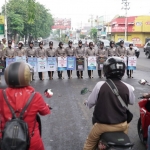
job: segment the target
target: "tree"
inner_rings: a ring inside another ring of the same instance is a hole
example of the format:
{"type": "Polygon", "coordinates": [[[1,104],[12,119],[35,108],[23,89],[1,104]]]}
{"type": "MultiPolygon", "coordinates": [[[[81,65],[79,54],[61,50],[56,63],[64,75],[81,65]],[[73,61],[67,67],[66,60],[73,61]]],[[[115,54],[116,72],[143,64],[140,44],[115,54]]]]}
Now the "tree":
{"type": "Polygon", "coordinates": [[[80,34],[80,38],[83,39],[87,36],[83,34],[80,34]]]}
{"type": "Polygon", "coordinates": [[[96,41],[97,37],[97,32],[99,31],[95,28],[92,28],[90,32],[91,37],[96,41]]]}

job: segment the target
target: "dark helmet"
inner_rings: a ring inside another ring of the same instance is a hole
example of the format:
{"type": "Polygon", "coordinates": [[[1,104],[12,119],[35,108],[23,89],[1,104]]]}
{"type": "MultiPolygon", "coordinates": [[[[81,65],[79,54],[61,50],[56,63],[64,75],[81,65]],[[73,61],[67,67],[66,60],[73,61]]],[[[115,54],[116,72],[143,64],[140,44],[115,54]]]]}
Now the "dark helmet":
{"type": "Polygon", "coordinates": [[[124,44],[124,41],[122,40],[121,39],[120,44],[124,44]]]}
{"type": "Polygon", "coordinates": [[[107,78],[112,78],[116,77],[120,79],[124,76],[125,70],[125,64],[123,59],[119,57],[111,57],[107,59],[105,63],[104,61],[104,65],[103,68],[104,74],[106,77],[107,78]]]}
{"type": "Polygon", "coordinates": [[[51,41],[50,40],[49,45],[53,45],[53,42],[51,41]]]}
{"type": "Polygon", "coordinates": [[[29,41],[29,45],[31,44],[35,44],[34,43],[33,41],[29,41]]]}
{"type": "Polygon", "coordinates": [[[129,47],[134,45],[131,43],[130,42],[129,47]]]}
{"type": "Polygon", "coordinates": [[[91,46],[93,46],[93,42],[90,42],[89,44],[89,48],[91,46]]]}
{"type": "Polygon", "coordinates": [[[104,42],[100,42],[99,44],[104,46],[104,42]]]}
{"type": "Polygon", "coordinates": [[[8,44],[12,44],[12,40],[8,40],[8,44]]]}
{"type": "Polygon", "coordinates": [[[116,43],[114,41],[110,41],[110,47],[113,43],[114,44],[116,43]]]}
{"type": "Polygon", "coordinates": [[[82,44],[82,41],[80,40],[79,39],[78,44],[82,44]]]}
{"type": "Polygon", "coordinates": [[[63,42],[59,42],[59,46],[58,44],[59,48],[62,44],[63,46],[63,42]]]}
{"type": "Polygon", "coordinates": [[[43,41],[41,41],[40,43],[39,41],[39,46],[42,45],[43,45],[43,41]]]}
{"type": "Polygon", "coordinates": [[[70,40],[69,40],[68,45],[74,43],[70,40]]]}
{"type": "Polygon", "coordinates": [[[31,78],[31,74],[29,66],[26,63],[22,62],[13,62],[15,63],[11,63],[5,70],[5,75],[4,73],[5,79],[5,80],[8,86],[11,87],[22,87],[29,86],[30,84],[31,78]]]}

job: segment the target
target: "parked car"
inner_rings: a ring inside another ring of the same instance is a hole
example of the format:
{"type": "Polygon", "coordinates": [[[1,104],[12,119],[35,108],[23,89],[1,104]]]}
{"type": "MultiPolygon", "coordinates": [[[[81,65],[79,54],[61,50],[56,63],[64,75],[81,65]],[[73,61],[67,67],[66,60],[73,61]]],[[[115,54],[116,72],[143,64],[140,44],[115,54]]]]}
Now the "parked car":
{"type": "Polygon", "coordinates": [[[148,41],[145,45],[143,49],[145,53],[147,45],[150,43],[150,41],[148,41]]]}
{"type": "MultiPolygon", "coordinates": [[[[135,49],[135,54],[137,58],[139,57],[140,53],[140,51],[138,47],[136,47],[134,43],[129,41],[125,41],[124,44],[125,48],[128,49],[129,48],[129,44],[133,43],[131,44],[133,44],[133,48],[135,49]]],[[[117,42],[116,45],[116,47],[120,45],[120,42],[117,42]]]]}
{"type": "Polygon", "coordinates": [[[110,41],[105,39],[100,39],[97,43],[98,48],[100,44],[100,42],[103,42],[104,43],[104,47],[107,48],[111,47],[110,46],[110,41]]]}
{"type": "Polygon", "coordinates": [[[145,54],[148,59],[150,58],[150,42],[148,42],[145,48],[145,54]]]}
{"type": "Polygon", "coordinates": [[[74,39],[73,42],[73,44],[78,44],[78,40],[76,39],[74,39]]]}
{"type": "Polygon", "coordinates": [[[93,40],[89,39],[87,39],[85,43],[85,46],[88,47],[90,42],[93,42],[94,47],[95,46],[95,42],[94,44],[93,40]]]}

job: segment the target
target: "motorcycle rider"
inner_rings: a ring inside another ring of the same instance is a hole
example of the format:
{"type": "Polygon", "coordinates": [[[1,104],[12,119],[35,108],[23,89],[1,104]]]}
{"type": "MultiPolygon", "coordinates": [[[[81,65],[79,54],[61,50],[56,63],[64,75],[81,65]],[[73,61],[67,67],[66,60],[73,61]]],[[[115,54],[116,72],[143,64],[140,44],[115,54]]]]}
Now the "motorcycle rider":
{"type": "Polygon", "coordinates": [[[24,48],[23,47],[23,42],[21,40],[18,44],[18,47],[15,51],[15,56],[20,56],[18,57],[26,56],[26,52],[24,48]]]}
{"type": "MultiPolygon", "coordinates": [[[[133,47],[133,44],[131,43],[130,42],[129,47],[127,50],[127,55],[128,57],[133,56],[135,56],[135,51],[133,47]]],[[[132,77],[133,71],[133,70],[127,70],[127,74],[128,78],[134,78],[132,77]]]]}
{"type": "MultiPolygon", "coordinates": [[[[40,42],[39,43],[39,48],[37,48],[36,53],[36,57],[38,58],[42,58],[43,60],[46,56],[46,51],[43,47],[44,43],[43,45],[43,41],[42,41],[40,42]]],[[[39,74],[39,79],[43,81],[44,79],[43,80],[43,76],[42,72],[37,73],[39,74]]]]}
{"type": "MultiPolygon", "coordinates": [[[[93,116],[93,127],[86,141],[84,146],[84,150],[94,150],[96,147],[101,134],[105,132],[111,132],[122,131],[126,133],[127,133],[128,128],[127,119],[126,108],[122,106],[120,102],[116,96],[112,91],[105,81],[101,81],[97,83],[92,92],[85,103],[89,108],[91,108],[95,105],[93,116]]],[[[121,80],[124,75],[125,71],[125,64],[121,57],[109,57],[104,64],[103,70],[105,75],[107,79],[111,79],[114,83],[118,89],[120,95],[123,100],[126,104],[126,105],[130,104],[133,105],[135,101],[135,96],[133,92],[133,87],[130,85],[126,83],[121,81],[121,80]]]]}
{"type": "MultiPolygon", "coordinates": [[[[107,59],[108,55],[108,51],[107,51],[105,47],[104,49],[104,42],[100,42],[99,44],[99,48],[96,55],[99,57],[106,57],[107,59]]],[[[99,78],[102,78],[102,70],[98,70],[98,74],[99,78]]]]}
{"type": "MultiPolygon", "coordinates": [[[[63,46],[63,43],[61,42],[59,42],[59,45],[57,46],[59,46],[56,51],[56,56],[58,57],[65,58],[66,56],[66,52],[63,46]]],[[[62,75],[63,71],[58,71],[58,77],[59,79],[63,79],[63,76],[62,75]]]]}
{"type": "Polygon", "coordinates": [[[115,56],[116,56],[116,51],[115,42],[114,41],[110,41],[110,47],[108,49],[108,57],[115,56]]]}
{"type": "MultiPolygon", "coordinates": [[[[96,50],[92,47],[94,47],[93,42],[90,42],[89,45],[89,47],[86,51],[86,56],[88,59],[88,56],[96,56],[96,50]]],[[[88,70],[88,74],[89,78],[93,78],[92,73],[93,75],[93,70],[88,70]]]]}
{"type": "MultiPolygon", "coordinates": [[[[65,51],[66,49],[66,54],[68,57],[72,57],[75,56],[75,49],[72,45],[73,42],[70,40],[69,39],[68,46],[69,47],[66,47],[65,51]]],[[[71,77],[72,73],[72,70],[67,70],[68,79],[73,78],[71,77]]]]}
{"type": "Polygon", "coordinates": [[[126,48],[124,46],[124,41],[122,40],[120,41],[120,45],[121,46],[117,47],[116,51],[116,55],[119,57],[122,57],[122,59],[125,55],[126,57],[126,48]]]}
{"type": "MultiPolygon", "coordinates": [[[[79,40],[78,45],[78,47],[76,47],[76,51],[75,52],[76,58],[84,58],[85,52],[85,48],[83,48],[82,43],[82,42],[83,41],[79,40]]],[[[77,71],[76,73],[78,78],[81,78],[79,77],[83,78],[83,71],[77,71]]]]}
{"type": "MultiPolygon", "coordinates": [[[[49,44],[49,48],[46,49],[46,53],[47,57],[55,57],[56,55],[56,51],[54,47],[53,49],[53,41],[50,41],[49,44]]],[[[54,78],[53,77],[54,71],[48,71],[48,75],[50,80],[54,78]]]]}

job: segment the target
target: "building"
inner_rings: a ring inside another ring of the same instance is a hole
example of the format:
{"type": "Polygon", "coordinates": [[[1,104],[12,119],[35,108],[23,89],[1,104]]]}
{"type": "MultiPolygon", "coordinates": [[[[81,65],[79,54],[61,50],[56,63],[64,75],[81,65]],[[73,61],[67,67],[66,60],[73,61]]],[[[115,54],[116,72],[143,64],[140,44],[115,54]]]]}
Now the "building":
{"type": "MultiPolygon", "coordinates": [[[[127,41],[132,41],[135,45],[139,47],[143,47],[145,43],[146,38],[149,38],[150,36],[150,16],[134,16],[130,17],[127,17],[127,41]]],[[[111,22],[111,39],[115,41],[116,42],[120,41],[125,39],[125,17],[120,17],[113,19],[111,22]]]]}

